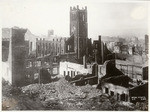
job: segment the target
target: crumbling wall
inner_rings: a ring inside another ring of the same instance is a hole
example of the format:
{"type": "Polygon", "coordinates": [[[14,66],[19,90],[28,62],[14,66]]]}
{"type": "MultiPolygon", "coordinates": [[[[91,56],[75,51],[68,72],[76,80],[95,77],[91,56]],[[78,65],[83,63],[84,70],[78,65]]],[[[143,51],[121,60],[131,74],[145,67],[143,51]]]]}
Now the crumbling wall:
{"type": "Polygon", "coordinates": [[[99,77],[98,81],[99,79],[99,83],[97,87],[97,88],[101,89],[102,83],[106,81],[103,81],[107,78],[115,76],[119,76],[124,75],[122,72],[115,67],[115,60],[108,60],[110,61],[106,61],[104,65],[107,67],[103,70],[106,70],[106,73],[105,71],[103,72],[107,74],[103,74],[105,75],[103,76],[98,75],[99,77]]]}
{"type": "Polygon", "coordinates": [[[2,43],[2,61],[4,62],[8,61],[9,49],[9,40],[7,41],[3,40],[2,43]]]}
{"type": "Polygon", "coordinates": [[[11,84],[12,84],[12,80],[11,71],[9,65],[9,63],[7,62],[2,62],[2,77],[11,84]]]}
{"type": "Polygon", "coordinates": [[[78,64],[69,62],[60,62],[60,66],[59,71],[60,75],[58,76],[61,77],[68,75],[71,77],[73,77],[77,75],[78,74],[86,74],[91,70],[88,70],[92,68],[85,69],[83,65],[78,64]]]}
{"type": "Polygon", "coordinates": [[[115,60],[111,60],[107,62],[106,67],[106,75],[103,77],[107,78],[105,77],[110,77],[115,76],[124,75],[120,70],[115,67],[115,60]]]}
{"type": "Polygon", "coordinates": [[[12,28],[12,35],[10,43],[10,49],[9,51],[10,55],[11,65],[10,65],[12,69],[11,68],[12,72],[12,84],[16,86],[20,86],[24,85],[25,79],[25,56],[26,52],[25,45],[25,39],[24,34],[25,36],[26,30],[24,29],[18,29],[12,28]]]}

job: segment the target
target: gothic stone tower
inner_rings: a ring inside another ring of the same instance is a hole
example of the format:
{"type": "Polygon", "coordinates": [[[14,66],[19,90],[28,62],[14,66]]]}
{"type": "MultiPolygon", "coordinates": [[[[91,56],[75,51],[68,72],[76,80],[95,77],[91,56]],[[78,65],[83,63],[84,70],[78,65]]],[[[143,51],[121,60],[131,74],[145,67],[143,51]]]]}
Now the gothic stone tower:
{"type": "Polygon", "coordinates": [[[74,36],[74,50],[77,54],[77,59],[81,60],[79,61],[82,62],[82,59],[83,57],[86,53],[86,46],[88,33],[87,26],[88,28],[87,21],[87,7],[80,9],[79,10],[79,6],[78,5],[76,9],[76,7],[71,8],[73,7],[70,7],[70,36],[74,36]]]}

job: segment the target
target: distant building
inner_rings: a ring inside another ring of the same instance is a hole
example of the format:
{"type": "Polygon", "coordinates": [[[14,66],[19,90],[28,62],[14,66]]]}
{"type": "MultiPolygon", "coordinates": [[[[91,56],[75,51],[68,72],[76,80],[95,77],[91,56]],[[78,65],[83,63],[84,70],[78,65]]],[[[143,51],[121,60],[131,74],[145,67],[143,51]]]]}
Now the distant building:
{"type": "Polygon", "coordinates": [[[129,50],[128,45],[123,45],[119,48],[121,49],[121,53],[124,54],[129,54],[128,50],[128,48],[129,50]]]}
{"type": "Polygon", "coordinates": [[[114,50],[114,46],[116,46],[116,42],[112,41],[113,42],[106,42],[107,47],[112,53],[114,50]]]}
{"type": "Polygon", "coordinates": [[[43,38],[38,39],[37,37],[36,42],[36,57],[42,57],[46,55],[51,53],[52,51],[52,42],[48,41],[45,40],[45,38],[41,39],[43,38]]]}
{"type": "Polygon", "coordinates": [[[55,37],[44,38],[36,39],[36,56],[38,57],[42,56],[41,57],[49,54],[50,55],[54,55],[54,56],[58,55],[65,54],[66,50],[65,44],[66,40],[66,38],[54,36],[55,37]]]}
{"type": "Polygon", "coordinates": [[[66,50],[65,46],[66,38],[62,37],[58,37],[60,38],[53,38],[52,44],[54,49],[53,48],[54,51],[52,52],[56,55],[58,55],[65,54],[66,50]]]}
{"type": "Polygon", "coordinates": [[[121,46],[116,46],[118,45],[114,46],[114,51],[112,52],[116,53],[120,53],[121,52],[120,47],[121,46]]]}
{"type": "Polygon", "coordinates": [[[129,46],[129,50],[128,51],[130,55],[134,55],[135,49],[135,47],[133,46],[129,46]]]}
{"type": "Polygon", "coordinates": [[[48,37],[52,36],[53,34],[54,36],[54,30],[48,30],[48,37]]]}
{"type": "MultiPolygon", "coordinates": [[[[143,66],[142,64],[136,65],[138,64],[133,64],[133,62],[122,61],[120,60],[116,60],[116,68],[123,72],[126,76],[127,74],[131,79],[140,80],[142,81],[145,80],[149,79],[147,78],[148,74],[148,66],[143,66]]],[[[137,57],[139,56],[134,56],[134,59],[138,60],[139,61],[141,60],[137,57]]]]}
{"type": "Polygon", "coordinates": [[[143,50],[142,46],[138,45],[136,46],[135,47],[135,53],[141,55],[143,54],[143,50]]]}

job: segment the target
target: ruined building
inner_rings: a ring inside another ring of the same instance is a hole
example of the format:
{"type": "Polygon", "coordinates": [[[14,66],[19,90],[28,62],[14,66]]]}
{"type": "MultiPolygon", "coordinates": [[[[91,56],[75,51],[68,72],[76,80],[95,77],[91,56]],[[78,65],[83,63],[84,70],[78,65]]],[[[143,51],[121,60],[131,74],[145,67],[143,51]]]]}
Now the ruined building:
{"type": "Polygon", "coordinates": [[[2,59],[3,65],[5,65],[7,66],[4,66],[3,77],[4,79],[8,81],[12,84],[18,86],[19,86],[24,83],[19,84],[17,84],[21,82],[17,82],[21,79],[19,78],[23,79],[22,82],[24,82],[29,75],[30,74],[35,70],[31,69],[30,70],[29,72],[29,67],[32,67],[33,63],[34,59],[35,61],[36,51],[36,38],[39,36],[36,36],[33,34],[27,29],[25,33],[22,31],[25,30],[17,27],[12,27],[14,28],[2,28],[2,59]],[[19,50],[19,46],[20,48],[22,50],[19,50]],[[19,69],[17,69],[17,68],[19,65],[19,69]],[[18,77],[18,74],[21,74],[21,76],[19,75],[18,77]],[[21,67],[23,68],[20,69],[20,67],[21,67]],[[17,46],[16,48],[14,47],[17,46]],[[30,71],[31,73],[29,73],[30,71]],[[27,74],[24,74],[25,73],[27,74]],[[22,78],[23,77],[25,78],[22,78]]]}
{"type": "Polygon", "coordinates": [[[67,39],[66,37],[62,37],[54,35],[54,30],[48,30],[48,35],[47,37],[37,38],[36,39],[36,57],[41,57],[49,55],[54,55],[56,56],[61,55],[66,53],[66,48],[65,44],[67,39]]]}
{"type": "Polygon", "coordinates": [[[70,7],[70,38],[73,38],[72,40],[70,39],[71,42],[73,40],[73,43],[68,42],[67,49],[68,47],[68,51],[70,48],[72,53],[72,51],[76,53],[77,57],[77,58],[80,62],[81,64],[82,62],[82,58],[85,54],[86,56],[86,53],[87,49],[86,49],[88,37],[88,33],[87,18],[87,7],[80,9],[79,10],[79,6],[75,7],[70,7]]]}
{"type": "MultiPolygon", "coordinates": [[[[29,29],[28,28],[25,34],[25,39],[26,53],[26,58],[29,58],[29,55],[33,55],[36,49],[36,38],[38,38],[38,36],[35,36],[35,35],[31,33],[29,29]]],[[[8,44],[10,40],[11,36],[11,30],[13,29],[9,28],[2,28],[2,40],[3,52],[2,50],[3,54],[2,52],[3,60],[3,61],[7,61],[8,57],[8,50],[9,44],[8,44]]],[[[17,28],[20,29],[18,27],[14,27],[12,28],[17,28]]]]}
{"type": "MultiPolygon", "coordinates": [[[[8,31],[7,39],[4,37],[3,38],[3,48],[4,48],[2,52],[3,56],[4,56],[8,57],[3,60],[3,64],[5,65],[6,71],[4,70],[3,72],[5,73],[3,73],[5,80],[9,81],[12,85],[19,86],[21,86],[25,84],[25,61],[26,51],[27,53],[26,49],[25,38],[25,34],[27,30],[26,29],[12,28],[6,31],[8,31]]],[[[2,36],[7,36],[5,34],[2,36]]]]}
{"type": "Polygon", "coordinates": [[[102,41],[101,42],[101,37],[100,35],[98,40],[94,40],[93,43],[93,49],[94,57],[94,61],[98,63],[99,64],[103,64],[105,60],[104,57],[105,50],[104,52],[105,48],[105,47],[102,41]]]}
{"type": "MultiPolygon", "coordinates": [[[[148,67],[147,67],[142,70],[142,74],[139,74],[142,76],[143,74],[143,79],[142,77],[140,78],[136,76],[137,77],[130,77],[130,76],[125,74],[115,67],[115,60],[111,60],[109,61],[105,61],[104,65],[100,66],[98,77],[99,81],[98,84],[98,88],[101,88],[103,93],[107,94],[114,97],[116,100],[121,101],[131,102],[133,103],[140,102],[144,102],[147,98],[148,100],[148,67]]],[[[136,74],[137,75],[140,73],[136,74]]]]}
{"type": "Polygon", "coordinates": [[[45,38],[41,39],[43,38],[38,39],[37,37],[36,42],[36,57],[42,57],[52,52],[52,50],[51,46],[52,46],[50,41],[45,40],[45,38]]]}
{"type": "Polygon", "coordinates": [[[91,39],[88,39],[88,30],[87,13],[87,7],[80,9],[79,10],[79,6],[76,7],[70,7],[70,37],[66,42],[66,53],[70,54],[74,53],[75,55],[75,60],[77,60],[77,63],[82,64],[85,62],[89,63],[96,62],[99,64],[101,64],[105,62],[106,59],[107,61],[107,55],[110,54],[109,49],[108,51],[106,44],[101,41],[101,37],[100,35],[98,40],[94,40],[93,45],[91,39]],[[85,58],[85,60],[82,59],[85,58]]]}
{"type": "Polygon", "coordinates": [[[64,37],[56,37],[51,39],[47,38],[42,38],[38,39],[37,37],[36,42],[36,57],[41,57],[50,55],[57,56],[62,55],[66,53],[66,45],[65,47],[66,38],[64,37]]]}

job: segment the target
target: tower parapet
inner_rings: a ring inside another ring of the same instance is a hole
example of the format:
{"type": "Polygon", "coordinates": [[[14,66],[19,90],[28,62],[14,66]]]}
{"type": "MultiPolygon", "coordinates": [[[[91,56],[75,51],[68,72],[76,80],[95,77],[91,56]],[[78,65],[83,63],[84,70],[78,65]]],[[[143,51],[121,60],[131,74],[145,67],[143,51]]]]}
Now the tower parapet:
{"type": "Polygon", "coordinates": [[[79,6],[79,5],[75,6],[77,7],[73,6],[75,7],[70,7],[70,11],[81,10],[79,11],[85,11],[83,10],[87,11],[87,6],[81,8],[83,9],[80,9],[79,6]]]}

